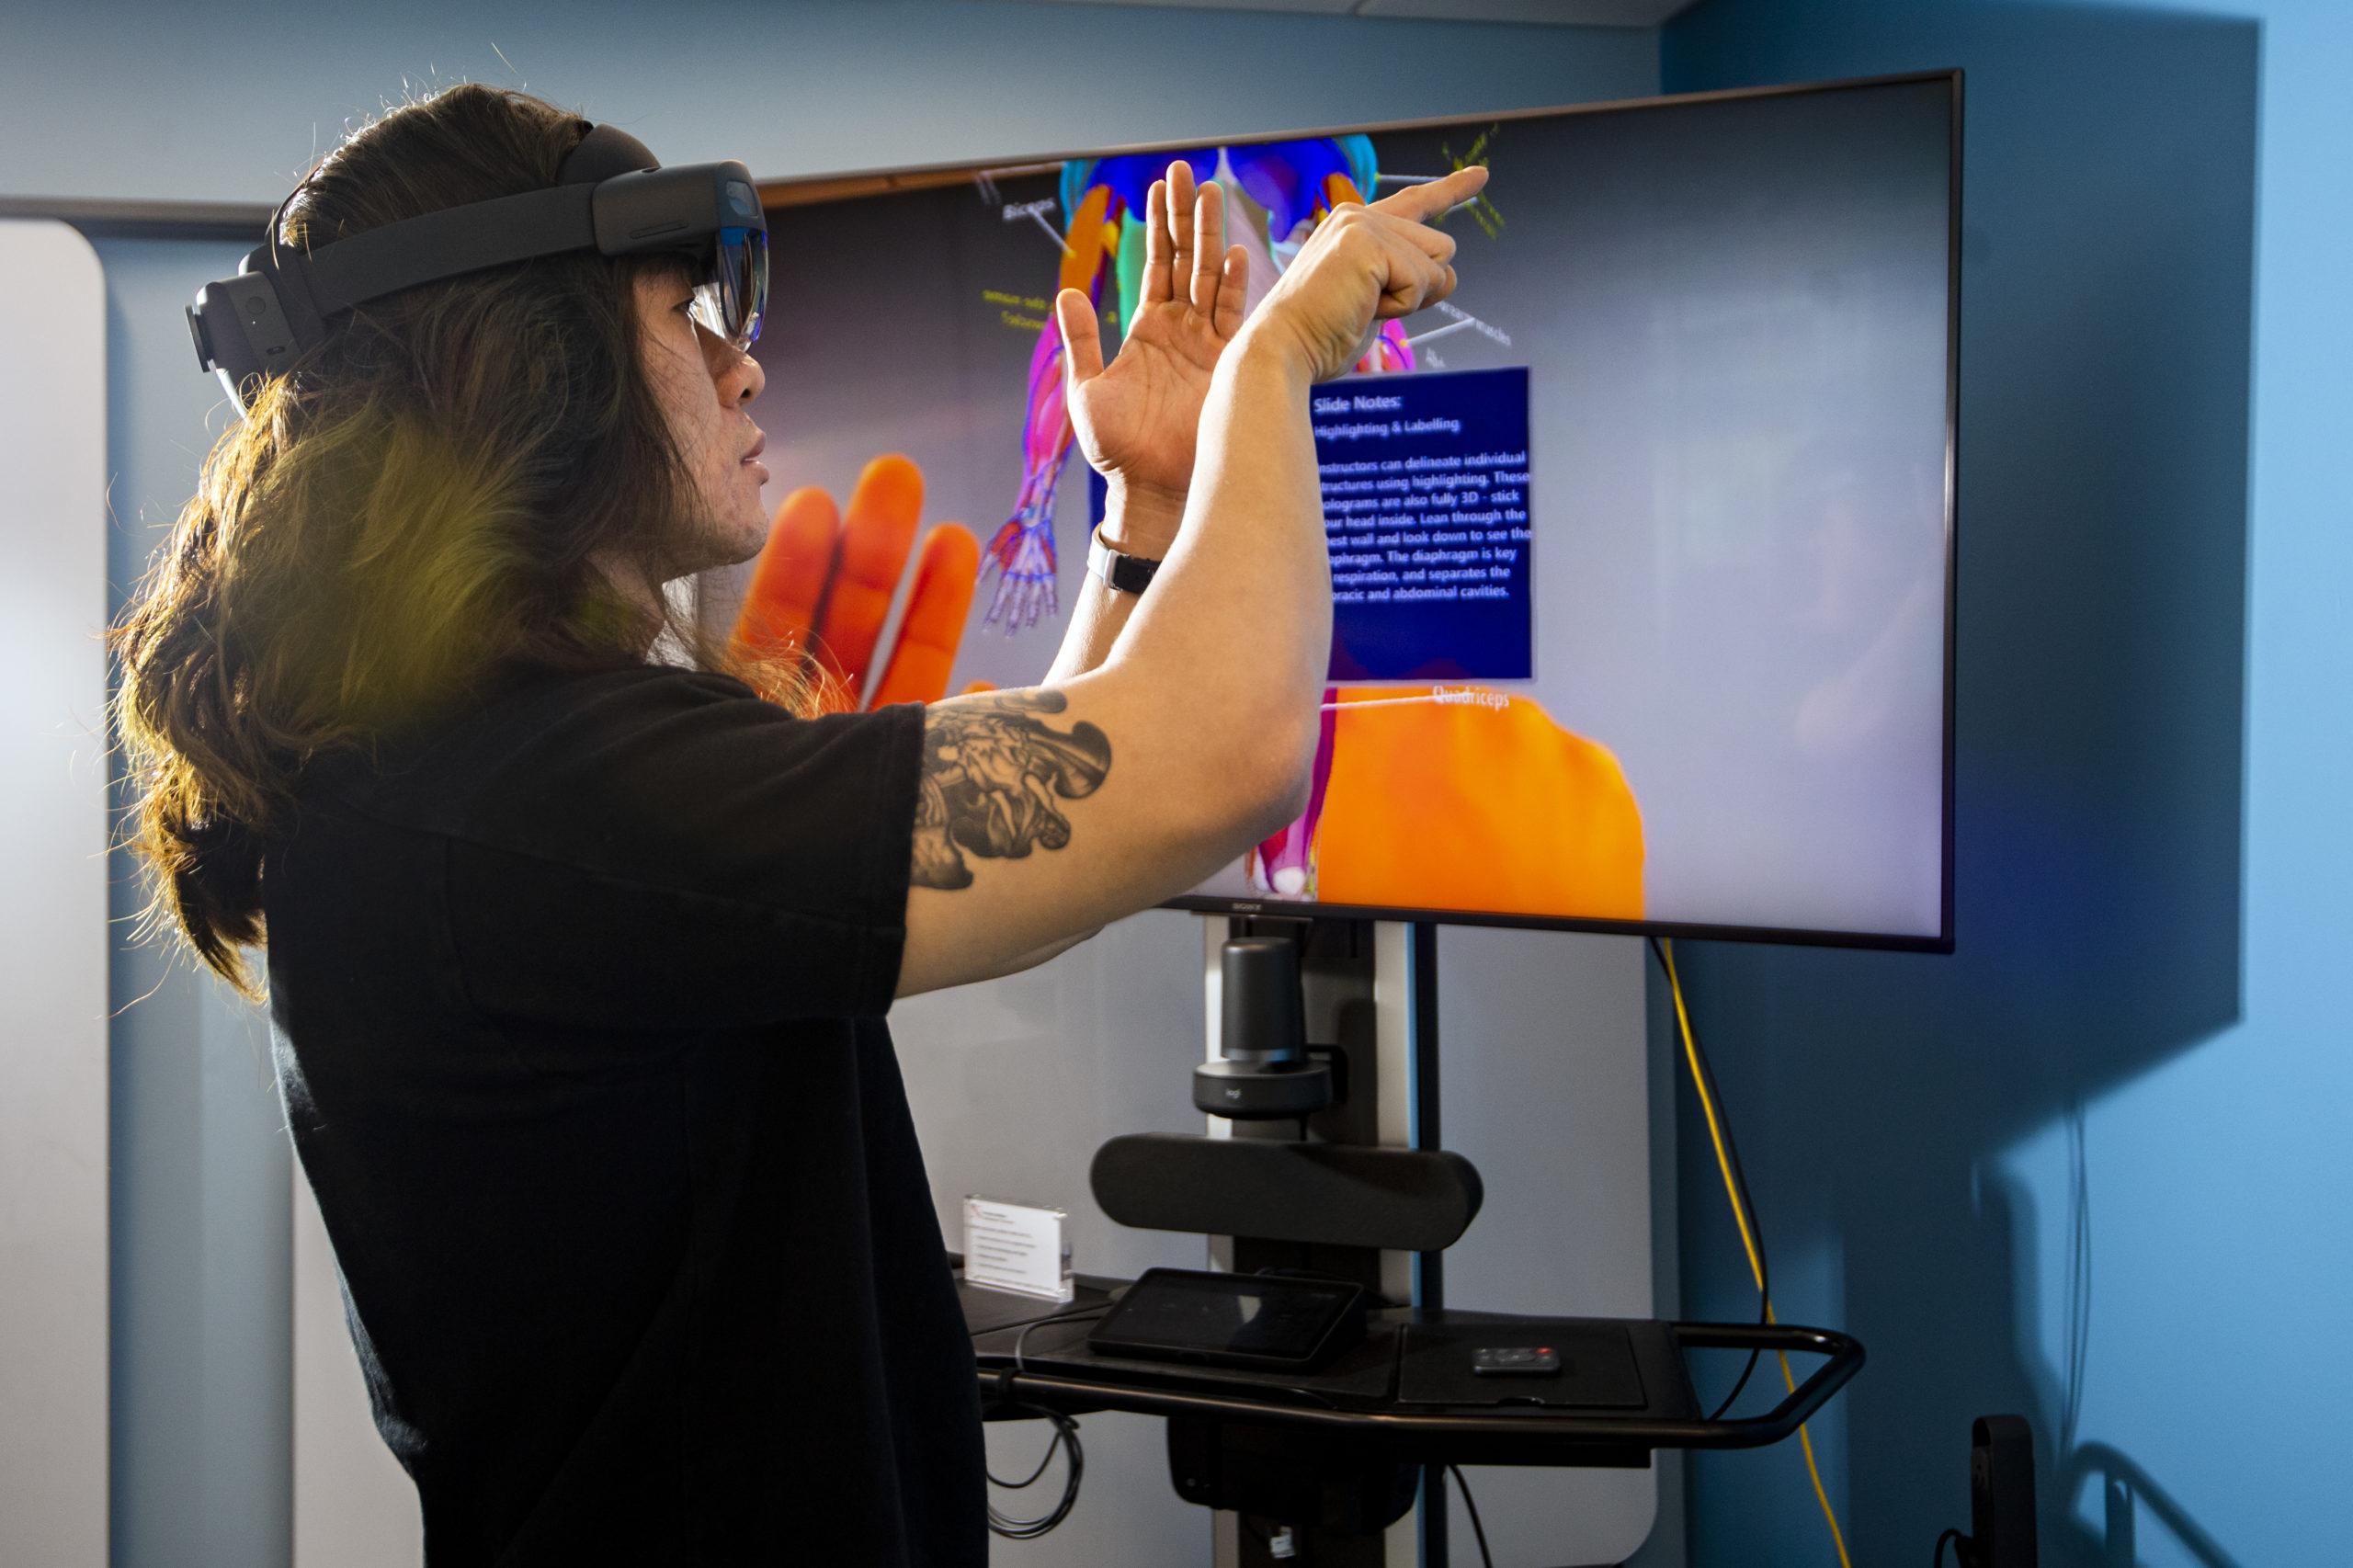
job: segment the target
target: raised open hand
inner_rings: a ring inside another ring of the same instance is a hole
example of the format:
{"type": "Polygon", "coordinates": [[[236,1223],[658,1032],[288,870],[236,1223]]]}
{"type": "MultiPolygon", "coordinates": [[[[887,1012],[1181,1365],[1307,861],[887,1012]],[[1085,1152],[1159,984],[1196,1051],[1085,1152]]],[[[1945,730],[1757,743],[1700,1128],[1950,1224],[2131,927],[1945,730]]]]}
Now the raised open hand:
{"type": "Polygon", "coordinates": [[[1103,361],[1097,312],[1084,291],[1064,288],[1055,301],[1056,318],[1066,347],[1067,405],[1074,436],[1087,462],[1129,494],[1180,502],[1190,480],[1199,416],[1216,362],[1243,323],[1247,267],[1244,247],[1224,245],[1223,193],[1214,183],[1198,187],[1189,164],[1178,159],[1149,189],[1146,205],[1146,246],[1140,302],[1131,315],[1126,339],[1108,366],[1103,361]]]}
{"type": "Polygon", "coordinates": [[[977,579],[980,549],[973,534],[958,523],[940,523],[925,535],[897,640],[868,701],[867,683],[883,623],[914,544],[923,497],[922,471],[906,457],[888,453],[867,463],[852,494],[846,523],[828,492],[813,485],[793,491],[779,507],[768,543],[756,563],[733,631],[735,643],[770,654],[793,652],[813,662],[826,711],[840,711],[904,701],[931,702],[945,695],[977,579]]]}

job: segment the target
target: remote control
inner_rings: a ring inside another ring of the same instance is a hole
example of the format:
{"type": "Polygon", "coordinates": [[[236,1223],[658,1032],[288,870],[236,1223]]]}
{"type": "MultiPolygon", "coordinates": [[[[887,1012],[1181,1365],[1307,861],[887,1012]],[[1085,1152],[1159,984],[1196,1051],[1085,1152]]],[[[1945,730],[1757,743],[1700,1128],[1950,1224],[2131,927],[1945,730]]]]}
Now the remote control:
{"type": "Polygon", "coordinates": [[[1472,1354],[1472,1370],[1475,1376],[1552,1376],[1560,1373],[1561,1361],[1557,1351],[1550,1346],[1483,1346],[1474,1348],[1472,1354]]]}

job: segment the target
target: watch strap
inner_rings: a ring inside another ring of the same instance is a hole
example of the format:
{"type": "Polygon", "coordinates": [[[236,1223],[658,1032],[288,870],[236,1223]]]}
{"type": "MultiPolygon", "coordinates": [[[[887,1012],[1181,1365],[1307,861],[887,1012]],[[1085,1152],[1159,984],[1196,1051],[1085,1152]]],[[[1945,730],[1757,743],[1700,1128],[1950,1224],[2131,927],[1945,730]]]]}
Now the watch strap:
{"type": "Polygon", "coordinates": [[[1157,560],[1125,554],[1112,550],[1104,543],[1098,532],[1091,537],[1087,563],[1088,571],[1116,591],[1140,595],[1149,584],[1161,562],[1157,560]]]}

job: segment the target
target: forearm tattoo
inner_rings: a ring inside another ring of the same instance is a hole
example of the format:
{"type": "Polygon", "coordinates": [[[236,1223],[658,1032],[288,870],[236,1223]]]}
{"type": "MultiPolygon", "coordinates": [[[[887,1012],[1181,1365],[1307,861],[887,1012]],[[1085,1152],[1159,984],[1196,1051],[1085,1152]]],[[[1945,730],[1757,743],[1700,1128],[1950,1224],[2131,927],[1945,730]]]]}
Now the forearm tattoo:
{"type": "Polygon", "coordinates": [[[967,887],[974,879],[962,852],[992,858],[1025,858],[1035,845],[1056,850],[1069,843],[1072,827],[1053,801],[1084,798],[1101,785],[1109,769],[1111,748],[1102,730],[1082,720],[1066,733],[1051,728],[1030,714],[1062,712],[1068,705],[1062,691],[1041,688],[995,697],[987,702],[932,707],[926,719],[925,750],[915,831],[913,885],[947,890],[967,887]]]}

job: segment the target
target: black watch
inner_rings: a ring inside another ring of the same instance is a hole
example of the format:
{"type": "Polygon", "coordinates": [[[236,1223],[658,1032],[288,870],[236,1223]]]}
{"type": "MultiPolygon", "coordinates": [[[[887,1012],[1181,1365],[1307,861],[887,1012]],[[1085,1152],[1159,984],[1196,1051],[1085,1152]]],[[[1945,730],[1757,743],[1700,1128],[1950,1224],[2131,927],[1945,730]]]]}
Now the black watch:
{"type": "Polygon", "coordinates": [[[1087,562],[1087,570],[1115,591],[1140,595],[1149,584],[1161,562],[1157,560],[1124,554],[1111,550],[1101,540],[1099,532],[1092,536],[1087,562]]]}

